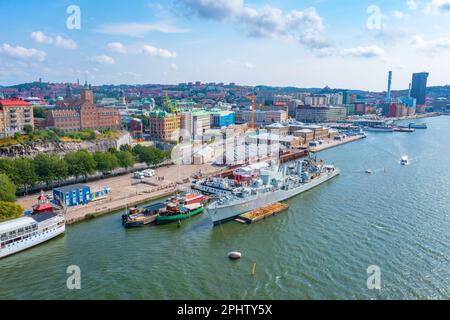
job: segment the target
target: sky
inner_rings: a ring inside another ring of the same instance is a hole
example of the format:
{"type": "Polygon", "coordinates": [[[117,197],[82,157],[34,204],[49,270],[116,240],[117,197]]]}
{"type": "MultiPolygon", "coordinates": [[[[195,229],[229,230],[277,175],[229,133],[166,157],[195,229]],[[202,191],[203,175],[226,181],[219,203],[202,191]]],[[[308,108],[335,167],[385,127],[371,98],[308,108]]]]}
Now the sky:
{"type": "Polygon", "coordinates": [[[429,85],[450,85],[450,0],[382,0],[376,1],[354,0],[164,0],[157,1],[143,0],[114,1],[108,0],[20,0],[1,0],[0,9],[4,17],[0,22],[0,85],[10,85],[42,79],[51,82],[89,82],[93,84],[144,84],[148,83],[171,84],[193,81],[235,83],[243,85],[258,85],[341,88],[380,91],[386,90],[388,70],[393,70],[393,89],[407,89],[413,72],[430,72],[429,85]]]}

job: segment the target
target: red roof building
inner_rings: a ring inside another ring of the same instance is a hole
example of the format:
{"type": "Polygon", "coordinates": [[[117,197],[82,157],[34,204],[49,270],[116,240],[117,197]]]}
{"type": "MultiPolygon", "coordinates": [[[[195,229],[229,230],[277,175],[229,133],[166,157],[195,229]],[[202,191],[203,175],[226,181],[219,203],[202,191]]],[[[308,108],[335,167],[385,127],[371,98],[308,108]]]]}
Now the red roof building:
{"type": "Polygon", "coordinates": [[[93,93],[90,87],[85,86],[80,99],[66,99],[61,101],[57,101],[55,110],[48,111],[46,125],[51,128],[58,128],[67,132],[72,132],[84,130],[119,129],[121,124],[119,111],[115,109],[98,108],[94,103],[94,98],[93,93]]]}
{"type": "Polygon", "coordinates": [[[23,133],[24,127],[27,125],[34,127],[33,110],[33,105],[21,99],[14,98],[12,99],[0,99],[0,137],[12,136],[16,133],[23,133]]]}

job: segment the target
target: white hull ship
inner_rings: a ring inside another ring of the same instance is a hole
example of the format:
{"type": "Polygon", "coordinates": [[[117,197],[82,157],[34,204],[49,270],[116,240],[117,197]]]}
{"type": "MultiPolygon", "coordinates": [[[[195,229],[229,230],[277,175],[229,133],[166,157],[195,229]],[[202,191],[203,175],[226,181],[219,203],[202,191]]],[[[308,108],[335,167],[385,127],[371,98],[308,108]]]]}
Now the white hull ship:
{"type": "Polygon", "coordinates": [[[26,216],[0,223],[0,259],[30,248],[47,241],[60,235],[65,232],[65,218],[53,212],[53,208],[46,197],[42,195],[38,198],[39,202],[38,205],[34,206],[34,212],[31,216],[26,216]]]}
{"type": "Polygon", "coordinates": [[[250,188],[243,188],[231,196],[227,196],[209,205],[207,210],[212,220],[215,225],[232,219],[239,215],[259,208],[269,204],[283,201],[309,190],[339,175],[341,170],[329,165],[324,165],[313,160],[309,159],[304,161],[297,161],[295,167],[294,172],[288,173],[286,165],[282,172],[277,172],[261,171],[261,179],[255,180],[250,188]]]}

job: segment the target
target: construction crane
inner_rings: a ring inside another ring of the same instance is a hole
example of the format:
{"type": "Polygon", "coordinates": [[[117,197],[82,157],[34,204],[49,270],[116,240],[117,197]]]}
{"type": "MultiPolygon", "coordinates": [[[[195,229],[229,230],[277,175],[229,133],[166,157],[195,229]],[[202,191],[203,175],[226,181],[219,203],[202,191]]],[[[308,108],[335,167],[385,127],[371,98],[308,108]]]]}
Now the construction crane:
{"type": "Polygon", "coordinates": [[[254,92],[251,96],[247,96],[247,99],[250,99],[252,104],[251,107],[251,113],[250,128],[253,129],[255,128],[255,96],[254,92]]]}

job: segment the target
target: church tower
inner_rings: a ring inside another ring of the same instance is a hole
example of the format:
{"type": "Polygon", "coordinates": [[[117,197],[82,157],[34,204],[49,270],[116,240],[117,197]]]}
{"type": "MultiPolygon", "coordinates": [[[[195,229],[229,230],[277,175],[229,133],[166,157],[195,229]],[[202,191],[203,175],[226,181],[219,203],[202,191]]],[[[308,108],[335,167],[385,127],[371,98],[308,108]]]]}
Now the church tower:
{"type": "Polygon", "coordinates": [[[93,92],[90,84],[89,86],[86,81],[84,88],[82,92],[82,98],[84,102],[89,102],[92,104],[94,103],[94,99],[93,92]]]}

